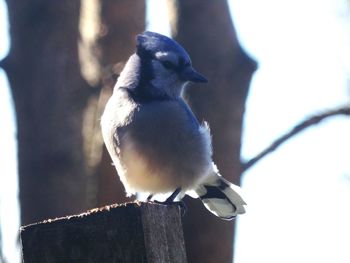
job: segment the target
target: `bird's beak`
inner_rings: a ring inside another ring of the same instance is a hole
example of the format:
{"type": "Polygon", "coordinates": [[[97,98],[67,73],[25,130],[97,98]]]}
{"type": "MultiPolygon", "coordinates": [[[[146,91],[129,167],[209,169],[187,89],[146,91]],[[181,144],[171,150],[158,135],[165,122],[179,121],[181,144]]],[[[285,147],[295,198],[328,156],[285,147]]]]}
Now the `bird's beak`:
{"type": "Polygon", "coordinates": [[[181,71],[181,76],[184,80],[199,83],[207,83],[208,81],[206,77],[205,77],[201,74],[191,67],[187,67],[182,73],[181,71]]]}

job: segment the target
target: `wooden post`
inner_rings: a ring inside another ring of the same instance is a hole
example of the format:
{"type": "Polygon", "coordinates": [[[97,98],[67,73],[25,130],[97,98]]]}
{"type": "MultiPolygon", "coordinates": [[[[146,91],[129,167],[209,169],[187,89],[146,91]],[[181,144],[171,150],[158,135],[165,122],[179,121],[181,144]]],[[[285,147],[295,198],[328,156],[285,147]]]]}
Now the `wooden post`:
{"type": "Polygon", "coordinates": [[[22,246],[23,259],[24,263],[34,263],[95,262],[102,262],[106,263],[115,262],[126,263],[141,262],[154,263],[187,262],[185,250],[180,210],[177,205],[165,205],[150,203],[128,203],[121,205],[114,205],[92,210],[82,214],[50,220],[39,223],[21,227],[20,231],[22,246]]]}

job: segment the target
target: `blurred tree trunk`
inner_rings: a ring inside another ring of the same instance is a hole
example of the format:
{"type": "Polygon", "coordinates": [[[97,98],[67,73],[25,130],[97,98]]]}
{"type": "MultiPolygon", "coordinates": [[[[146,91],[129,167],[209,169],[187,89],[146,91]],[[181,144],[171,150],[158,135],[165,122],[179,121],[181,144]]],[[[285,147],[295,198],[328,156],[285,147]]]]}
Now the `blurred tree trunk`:
{"type": "MultiPolygon", "coordinates": [[[[176,1],[170,0],[170,4],[172,32],[174,36],[188,51],[195,67],[209,79],[209,85],[194,86],[187,90],[188,100],[200,121],[205,120],[209,122],[213,138],[214,160],[223,176],[236,184],[240,183],[240,156],[242,123],[246,99],[252,75],[256,68],[256,64],[242,49],[239,45],[226,0],[207,1],[195,0],[180,0],[176,1]]],[[[232,262],[233,250],[234,223],[222,221],[207,212],[200,202],[189,198],[185,201],[189,204],[188,214],[184,219],[184,231],[189,262],[232,262]]]]}
{"type": "Polygon", "coordinates": [[[116,78],[114,74],[122,65],[135,48],[135,35],[145,28],[145,0],[140,0],[131,2],[126,0],[113,1],[85,0],[66,0],[53,2],[40,0],[32,1],[7,0],[10,21],[11,49],[9,56],[0,63],[8,75],[14,98],[17,116],[18,134],[18,150],[21,214],[21,223],[26,224],[52,217],[75,213],[97,204],[101,205],[125,199],[124,190],[116,176],[116,172],[106,151],[101,152],[102,142],[100,135],[99,119],[106,100],[110,95],[116,78]]]}
{"type": "Polygon", "coordinates": [[[80,1],[76,0],[47,1],[43,0],[29,1],[7,0],[10,24],[11,49],[8,57],[1,63],[8,76],[13,94],[17,116],[19,176],[21,212],[21,220],[23,224],[27,224],[50,217],[54,217],[78,212],[86,208],[85,181],[85,164],[83,154],[83,143],[81,134],[82,114],[88,95],[87,85],[81,76],[78,55],[79,23],[80,1]]]}

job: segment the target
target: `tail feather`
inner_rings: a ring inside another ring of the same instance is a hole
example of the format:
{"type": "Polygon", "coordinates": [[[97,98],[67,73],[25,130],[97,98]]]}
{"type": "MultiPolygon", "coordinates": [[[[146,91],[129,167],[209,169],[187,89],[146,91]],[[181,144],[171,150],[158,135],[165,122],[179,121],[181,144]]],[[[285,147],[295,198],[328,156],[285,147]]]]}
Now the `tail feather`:
{"type": "Polygon", "coordinates": [[[222,177],[217,173],[215,173],[207,179],[203,184],[196,188],[195,191],[207,209],[214,214],[219,217],[226,220],[230,220],[234,219],[237,215],[245,213],[245,207],[244,209],[245,202],[238,192],[240,188],[234,185],[222,177]]]}

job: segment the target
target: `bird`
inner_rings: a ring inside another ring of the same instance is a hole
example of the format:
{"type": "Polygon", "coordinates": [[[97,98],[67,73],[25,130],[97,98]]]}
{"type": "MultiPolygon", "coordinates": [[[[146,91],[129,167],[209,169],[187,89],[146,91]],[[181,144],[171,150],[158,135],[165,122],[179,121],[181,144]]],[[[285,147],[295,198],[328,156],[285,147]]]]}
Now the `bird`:
{"type": "Polygon", "coordinates": [[[104,142],[123,185],[127,196],[143,193],[148,195],[148,202],[157,194],[171,194],[163,203],[171,203],[182,199],[186,194],[194,198],[199,198],[210,212],[222,219],[233,220],[237,215],[245,213],[245,202],[240,193],[240,188],[222,177],[212,159],[213,152],[209,125],[205,122],[199,122],[189,106],[183,98],[183,92],[188,83],[205,83],[209,80],[193,68],[191,60],[185,49],[173,39],[155,32],[146,31],[136,36],[136,49],[126,63],[116,83],[111,96],[108,100],[101,118],[101,129],[104,142]]]}

